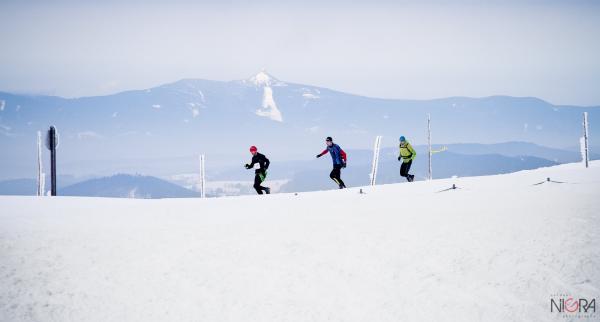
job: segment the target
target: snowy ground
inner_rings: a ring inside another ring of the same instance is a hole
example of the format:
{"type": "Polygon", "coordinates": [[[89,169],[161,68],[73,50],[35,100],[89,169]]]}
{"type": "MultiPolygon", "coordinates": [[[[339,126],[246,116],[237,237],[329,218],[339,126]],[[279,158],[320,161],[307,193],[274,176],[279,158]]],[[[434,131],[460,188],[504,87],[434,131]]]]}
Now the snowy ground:
{"type": "Polygon", "coordinates": [[[366,194],[359,194],[357,188],[340,191],[206,199],[141,200],[64,197],[55,198],[0,197],[0,321],[454,321],[598,321],[599,314],[589,318],[550,313],[550,296],[561,294],[600,299],[600,162],[594,162],[589,170],[573,164],[496,176],[461,178],[363,188],[366,194]],[[533,184],[548,178],[566,183],[533,184]],[[437,193],[455,183],[462,189],[437,193]]]}

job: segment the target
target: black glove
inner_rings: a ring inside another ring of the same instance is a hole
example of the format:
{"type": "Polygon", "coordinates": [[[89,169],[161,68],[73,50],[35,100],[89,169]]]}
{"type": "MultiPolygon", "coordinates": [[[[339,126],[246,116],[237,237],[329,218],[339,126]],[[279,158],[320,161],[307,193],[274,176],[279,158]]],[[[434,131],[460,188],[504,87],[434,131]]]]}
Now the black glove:
{"type": "Polygon", "coordinates": [[[342,168],[346,168],[346,162],[343,162],[342,164],[342,168]]]}
{"type": "Polygon", "coordinates": [[[245,164],[245,168],[248,169],[252,168],[251,167],[249,164],[245,164]]]}
{"type": "Polygon", "coordinates": [[[315,158],[320,158],[321,156],[321,154],[319,154],[315,156],[317,157],[315,158]]]}
{"type": "Polygon", "coordinates": [[[401,161],[401,156],[399,156],[398,159],[398,161],[401,161]]]}

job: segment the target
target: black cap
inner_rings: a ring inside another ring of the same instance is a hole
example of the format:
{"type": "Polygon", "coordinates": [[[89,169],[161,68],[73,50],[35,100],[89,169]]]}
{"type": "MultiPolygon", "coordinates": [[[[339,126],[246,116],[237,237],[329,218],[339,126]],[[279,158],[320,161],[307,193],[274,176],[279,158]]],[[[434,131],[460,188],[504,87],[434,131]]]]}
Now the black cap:
{"type": "Polygon", "coordinates": [[[327,136],[326,141],[333,141],[332,137],[328,137],[327,136]]]}

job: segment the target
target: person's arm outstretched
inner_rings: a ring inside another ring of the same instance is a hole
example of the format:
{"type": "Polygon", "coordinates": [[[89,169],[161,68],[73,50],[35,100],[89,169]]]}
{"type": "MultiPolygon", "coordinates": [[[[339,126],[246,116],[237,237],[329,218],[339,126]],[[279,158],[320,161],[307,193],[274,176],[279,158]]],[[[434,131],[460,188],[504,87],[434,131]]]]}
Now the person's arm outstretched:
{"type": "Polygon", "coordinates": [[[253,157],[250,164],[247,164],[245,165],[246,169],[250,169],[253,168],[256,163],[255,159],[257,158],[253,157]]]}
{"type": "Polygon", "coordinates": [[[316,156],[318,158],[324,155],[328,152],[328,149],[326,149],[324,150],[316,156]]]}

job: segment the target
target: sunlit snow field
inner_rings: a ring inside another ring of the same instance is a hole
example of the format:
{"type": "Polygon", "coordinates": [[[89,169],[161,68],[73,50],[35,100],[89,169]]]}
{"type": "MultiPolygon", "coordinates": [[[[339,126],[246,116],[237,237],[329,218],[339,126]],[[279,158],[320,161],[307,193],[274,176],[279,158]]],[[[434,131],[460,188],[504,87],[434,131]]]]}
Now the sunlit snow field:
{"type": "Polygon", "coordinates": [[[598,298],[600,291],[600,162],[593,162],[588,170],[578,163],[496,176],[449,179],[309,193],[199,199],[142,200],[65,197],[0,197],[0,321],[455,321],[569,321],[560,314],[550,312],[550,297],[556,293],[598,298]],[[460,189],[444,191],[454,184],[460,189]],[[549,177],[554,181],[540,184],[549,177]]]}

